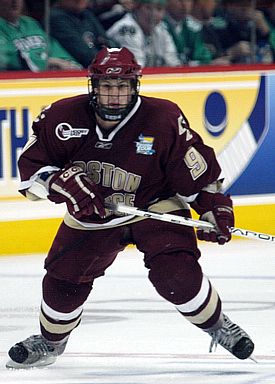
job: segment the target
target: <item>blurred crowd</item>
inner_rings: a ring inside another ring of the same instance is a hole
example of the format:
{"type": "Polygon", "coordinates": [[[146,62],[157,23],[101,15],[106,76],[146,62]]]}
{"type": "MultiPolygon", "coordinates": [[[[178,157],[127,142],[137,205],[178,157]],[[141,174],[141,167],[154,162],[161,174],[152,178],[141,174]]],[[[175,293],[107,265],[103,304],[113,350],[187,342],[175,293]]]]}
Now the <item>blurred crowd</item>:
{"type": "Polygon", "coordinates": [[[269,64],[275,62],[275,0],[47,0],[0,0],[0,71],[15,70],[29,70],[35,72],[47,70],[79,70],[87,68],[96,54],[103,46],[112,47],[126,47],[132,51],[142,67],[217,65],[248,64],[255,63],[269,64]]]}

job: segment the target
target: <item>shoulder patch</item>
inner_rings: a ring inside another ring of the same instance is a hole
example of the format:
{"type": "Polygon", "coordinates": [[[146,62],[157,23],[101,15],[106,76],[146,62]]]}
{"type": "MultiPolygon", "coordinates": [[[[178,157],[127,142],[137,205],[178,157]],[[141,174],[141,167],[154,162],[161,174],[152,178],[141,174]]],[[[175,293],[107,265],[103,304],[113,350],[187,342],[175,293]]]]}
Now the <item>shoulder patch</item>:
{"type": "Polygon", "coordinates": [[[44,109],[43,107],[40,113],[34,120],[34,122],[38,122],[43,119],[44,119],[46,115],[45,116],[46,111],[50,109],[51,108],[51,104],[47,105],[49,106],[45,106],[44,109]]]}

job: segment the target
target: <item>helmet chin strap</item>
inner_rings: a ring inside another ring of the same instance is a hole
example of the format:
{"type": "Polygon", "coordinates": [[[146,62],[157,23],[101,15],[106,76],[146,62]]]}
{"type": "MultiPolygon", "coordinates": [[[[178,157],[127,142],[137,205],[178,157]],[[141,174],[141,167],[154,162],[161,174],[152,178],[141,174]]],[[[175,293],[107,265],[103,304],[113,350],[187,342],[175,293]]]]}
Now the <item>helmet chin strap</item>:
{"type": "Polygon", "coordinates": [[[120,122],[121,122],[120,120],[116,120],[112,121],[104,119],[100,116],[99,116],[97,112],[95,113],[96,117],[96,120],[99,127],[100,127],[101,132],[103,128],[104,131],[111,131],[116,127],[117,127],[120,122]]]}
{"type": "MultiPolygon", "coordinates": [[[[91,104],[93,108],[100,117],[102,119],[106,121],[121,121],[128,113],[132,107],[131,105],[127,105],[127,106],[128,107],[115,109],[104,107],[95,101],[91,100],[91,104]]],[[[98,97],[94,96],[95,100],[98,97]]]]}

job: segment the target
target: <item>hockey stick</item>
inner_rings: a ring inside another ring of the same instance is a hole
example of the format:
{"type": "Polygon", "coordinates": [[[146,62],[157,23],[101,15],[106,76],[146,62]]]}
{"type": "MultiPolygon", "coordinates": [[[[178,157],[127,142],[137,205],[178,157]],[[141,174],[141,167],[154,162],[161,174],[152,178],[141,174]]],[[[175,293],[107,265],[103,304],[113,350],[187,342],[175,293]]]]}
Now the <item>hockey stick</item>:
{"type": "MultiPolygon", "coordinates": [[[[142,210],[136,207],[128,206],[120,203],[118,204],[108,204],[107,208],[119,213],[121,213],[133,215],[151,219],[154,219],[167,222],[177,224],[194,227],[195,228],[214,228],[214,225],[208,222],[180,216],[164,213],[160,213],[149,211],[142,210]]],[[[230,230],[231,234],[239,237],[243,237],[251,239],[259,240],[267,242],[271,242],[275,244],[275,235],[272,235],[239,228],[235,227],[231,227],[230,230]]]]}

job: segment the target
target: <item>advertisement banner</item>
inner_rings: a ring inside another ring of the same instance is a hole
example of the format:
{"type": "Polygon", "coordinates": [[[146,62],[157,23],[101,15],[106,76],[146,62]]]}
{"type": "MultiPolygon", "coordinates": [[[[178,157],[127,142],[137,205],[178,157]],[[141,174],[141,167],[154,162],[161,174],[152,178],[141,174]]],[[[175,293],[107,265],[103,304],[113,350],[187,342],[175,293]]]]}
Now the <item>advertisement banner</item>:
{"type": "MultiPolygon", "coordinates": [[[[273,96],[275,91],[275,81],[273,75],[247,74],[235,74],[231,72],[221,74],[165,75],[143,76],[141,86],[141,93],[148,96],[166,98],[178,104],[189,120],[191,127],[199,133],[207,144],[215,149],[224,174],[225,181],[224,186],[226,191],[231,187],[232,194],[254,194],[252,183],[239,183],[239,179],[248,167],[264,140],[267,134],[274,136],[274,132],[269,132],[270,119],[274,119],[274,115],[269,110],[269,98],[273,96]]],[[[42,109],[56,100],[87,92],[87,78],[74,78],[9,80],[0,80],[1,85],[0,94],[0,197],[10,197],[17,196],[18,178],[17,162],[18,157],[30,134],[32,122],[42,109]]],[[[275,191],[275,178],[274,171],[272,177],[264,181],[260,193],[271,193],[275,191]]],[[[259,192],[259,185],[255,185],[255,194],[259,192]]]]}

